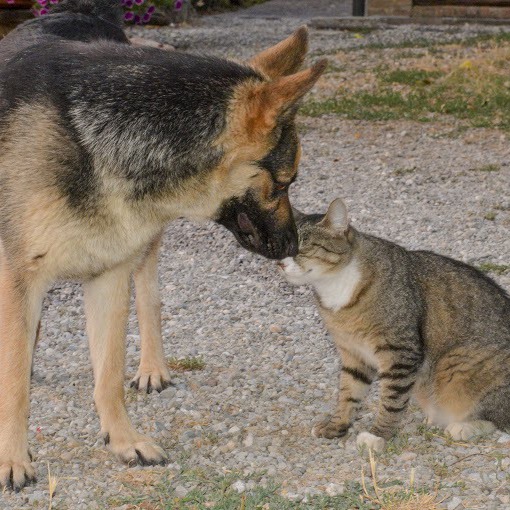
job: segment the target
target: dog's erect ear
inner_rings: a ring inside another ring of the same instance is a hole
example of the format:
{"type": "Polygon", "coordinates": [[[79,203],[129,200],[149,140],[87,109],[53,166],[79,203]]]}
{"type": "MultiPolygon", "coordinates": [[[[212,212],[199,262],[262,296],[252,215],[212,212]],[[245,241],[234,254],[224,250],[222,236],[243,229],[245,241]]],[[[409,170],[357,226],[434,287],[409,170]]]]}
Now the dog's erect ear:
{"type": "Polygon", "coordinates": [[[330,205],[326,214],[319,224],[327,228],[331,229],[335,231],[343,234],[348,230],[349,226],[349,222],[348,211],[346,206],[344,202],[340,198],[336,198],[330,205]]]}
{"type": "Polygon", "coordinates": [[[308,49],[308,29],[304,26],[296,31],[289,37],[276,45],[258,54],[249,61],[250,66],[259,71],[271,79],[275,79],[280,77],[289,75],[298,71],[302,65],[308,49]]]}
{"type": "Polygon", "coordinates": [[[324,58],[308,69],[270,82],[259,83],[251,87],[247,92],[245,107],[245,115],[246,127],[250,137],[255,138],[259,136],[265,136],[274,129],[280,117],[287,111],[311,89],[327,67],[328,61],[324,58]]]}

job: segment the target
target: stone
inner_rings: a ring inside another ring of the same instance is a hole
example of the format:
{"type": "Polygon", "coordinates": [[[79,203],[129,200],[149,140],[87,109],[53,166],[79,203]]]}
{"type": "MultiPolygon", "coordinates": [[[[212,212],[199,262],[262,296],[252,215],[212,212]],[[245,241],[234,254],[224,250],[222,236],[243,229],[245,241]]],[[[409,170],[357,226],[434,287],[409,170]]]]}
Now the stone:
{"type": "Polygon", "coordinates": [[[447,509],[450,510],[457,510],[461,508],[464,508],[462,504],[462,500],[458,497],[456,496],[452,498],[452,499],[447,505],[447,509]]]}
{"type": "Polygon", "coordinates": [[[246,490],[246,486],[245,482],[241,480],[238,480],[231,485],[232,489],[241,494],[242,492],[243,494],[246,490]]]}

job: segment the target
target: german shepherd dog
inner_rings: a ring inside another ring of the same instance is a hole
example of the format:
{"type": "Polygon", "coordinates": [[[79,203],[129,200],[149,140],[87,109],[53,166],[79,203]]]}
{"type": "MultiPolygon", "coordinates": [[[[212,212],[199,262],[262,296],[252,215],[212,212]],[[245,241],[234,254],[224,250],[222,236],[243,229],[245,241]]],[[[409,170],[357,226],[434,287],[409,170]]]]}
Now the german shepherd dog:
{"type": "Polygon", "coordinates": [[[297,255],[297,234],[287,192],[296,175],[300,149],[294,121],[298,101],[309,91],[327,66],[325,60],[299,73],[307,50],[307,31],[303,28],[284,41],[258,55],[245,65],[221,59],[130,46],[122,30],[118,0],[65,0],[52,14],[23,24],[0,42],[0,485],[18,490],[36,477],[28,449],[27,429],[31,364],[45,290],[57,279],[74,279],[84,282],[85,310],[95,382],[94,397],[106,445],[124,462],[153,465],[166,462],[166,453],[148,437],[137,432],[129,421],[124,402],[124,357],[131,275],[134,275],[137,311],[141,332],[143,357],[134,383],[144,389],[160,389],[169,378],[161,345],[160,306],[157,281],[157,251],[166,222],[179,217],[202,220],[211,219],[227,227],[244,248],[273,259],[297,255]]]}

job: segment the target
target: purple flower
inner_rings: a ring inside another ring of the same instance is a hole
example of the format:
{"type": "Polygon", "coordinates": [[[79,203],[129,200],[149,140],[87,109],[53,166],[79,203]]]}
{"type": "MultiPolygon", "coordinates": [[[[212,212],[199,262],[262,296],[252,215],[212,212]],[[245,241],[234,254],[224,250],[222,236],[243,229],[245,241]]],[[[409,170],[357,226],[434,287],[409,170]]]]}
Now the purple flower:
{"type": "Polygon", "coordinates": [[[132,8],[134,3],[134,1],[132,0],[123,0],[123,5],[128,8],[132,8]]]}
{"type": "Polygon", "coordinates": [[[183,0],[176,0],[174,4],[174,8],[177,12],[178,11],[182,10],[183,4],[183,0]]]}
{"type": "Polygon", "coordinates": [[[42,8],[39,12],[40,15],[45,15],[49,13],[49,10],[46,8],[42,8]]]}
{"type": "Polygon", "coordinates": [[[15,2],[15,0],[7,0],[7,3],[10,4],[14,4],[15,2]]]}
{"type": "Polygon", "coordinates": [[[130,21],[134,19],[134,13],[132,12],[126,12],[124,15],[124,20],[126,21],[130,21]]]}
{"type": "Polygon", "coordinates": [[[136,24],[140,24],[141,18],[139,15],[135,15],[134,18],[134,23],[136,24]]]}
{"type": "Polygon", "coordinates": [[[142,22],[144,23],[148,23],[151,19],[152,16],[146,12],[143,16],[142,18],[142,22]]]}
{"type": "Polygon", "coordinates": [[[43,7],[47,5],[48,1],[49,0],[37,0],[37,3],[42,6],[43,6],[43,7]]]}
{"type": "Polygon", "coordinates": [[[143,4],[145,0],[134,0],[136,5],[141,5],[143,4]]]}
{"type": "Polygon", "coordinates": [[[151,15],[155,12],[156,8],[154,5],[152,5],[146,10],[147,14],[151,15]]]}

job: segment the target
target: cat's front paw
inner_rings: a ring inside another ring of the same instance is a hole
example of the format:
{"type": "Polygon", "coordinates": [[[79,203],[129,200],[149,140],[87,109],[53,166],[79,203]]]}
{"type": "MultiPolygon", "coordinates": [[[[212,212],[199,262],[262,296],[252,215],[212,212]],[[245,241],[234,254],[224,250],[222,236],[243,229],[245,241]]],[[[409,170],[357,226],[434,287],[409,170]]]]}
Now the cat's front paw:
{"type": "Polygon", "coordinates": [[[347,434],[350,424],[337,420],[333,417],[328,417],[323,420],[319,422],[313,427],[311,432],[313,437],[331,439],[341,437],[347,434]]]}
{"type": "Polygon", "coordinates": [[[360,447],[366,446],[376,452],[382,452],[385,448],[385,444],[386,442],[384,438],[375,435],[365,431],[359,433],[356,440],[357,446],[360,447]]]}

